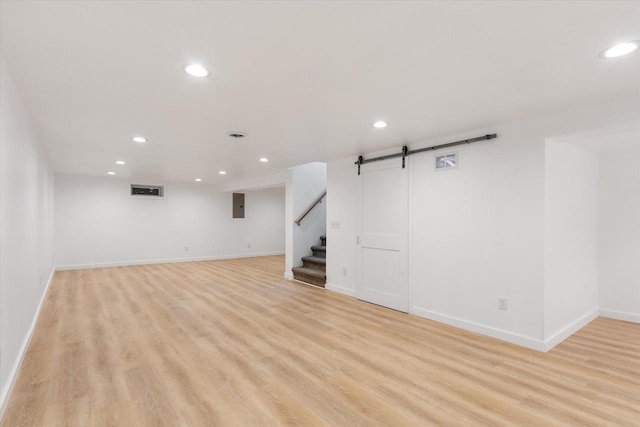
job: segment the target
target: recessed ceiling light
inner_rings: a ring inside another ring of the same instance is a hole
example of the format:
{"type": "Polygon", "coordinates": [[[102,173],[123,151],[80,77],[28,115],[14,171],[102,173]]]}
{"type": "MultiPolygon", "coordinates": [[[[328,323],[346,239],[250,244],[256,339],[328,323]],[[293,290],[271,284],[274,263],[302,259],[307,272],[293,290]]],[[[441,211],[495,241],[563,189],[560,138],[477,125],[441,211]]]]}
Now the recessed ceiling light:
{"type": "Polygon", "coordinates": [[[120,160],[118,160],[114,162],[118,165],[125,165],[126,163],[127,162],[120,160]]]}
{"type": "Polygon", "coordinates": [[[203,180],[200,178],[195,178],[196,183],[197,182],[201,182],[203,180]]]}
{"type": "Polygon", "coordinates": [[[136,136],[132,138],[133,141],[139,143],[143,143],[147,142],[147,139],[141,136],[136,136]]]}
{"type": "Polygon", "coordinates": [[[388,126],[388,123],[384,121],[377,121],[373,123],[372,126],[376,128],[384,128],[388,126]]]}
{"type": "Polygon", "coordinates": [[[219,172],[220,175],[225,175],[226,173],[226,171],[222,170],[220,171],[219,172]]]}
{"type": "Polygon", "coordinates": [[[116,175],[116,172],[112,171],[108,171],[107,174],[110,175],[116,175]]]}
{"type": "Polygon", "coordinates": [[[637,50],[640,45],[640,41],[631,41],[629,42],[621,43],[614,46],[606,49],[600,53],[600,56],[607,59],[620,57],[631,53],[637,50]]]}
{"type": "Polygon", "coordinates": [[[203,66],[198,64],[190,64],[184,67],[184,71],[188,74],[195,77],[205,77],[209,75],[209,70],[203,66]]]}
{"type": "Polygon", "coordinates": [[[259,161],[264,163],[269,162],[269,159],[265,157],[263,157],[259,159],[259,161]]]}

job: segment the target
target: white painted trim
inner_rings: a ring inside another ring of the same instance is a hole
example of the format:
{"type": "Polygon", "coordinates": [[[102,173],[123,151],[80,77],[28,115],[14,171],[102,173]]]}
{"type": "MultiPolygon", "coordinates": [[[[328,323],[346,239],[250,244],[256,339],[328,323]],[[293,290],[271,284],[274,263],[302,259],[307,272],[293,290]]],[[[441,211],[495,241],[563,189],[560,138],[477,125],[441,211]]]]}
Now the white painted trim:
{"type": "Polygon", "coordinates": [[[14,387],[21,367],[28,348],[30,344],[41,310],[50,286],[52,282],[56,269],[52,268],[50,275],[43,293],[38,305],[33,319],[30,326],[27,334],[24,339],[17,358],[8,374],[8,379],[7,384],[0,394],[0,421],[2,421],[8,402],[14,387]]]}
{"type": "Polygon", "coordinates": [[[491,327],[472,322],[451,316],[442,314],[418,307],[412,307],[410,313],[422,317],[472,332],[478,333],[484,335],[538,351],[545,352],[545,343],[540,340],[491,327]]]}
{"type": "Polygon", "coordinates": [[[419,287],[415,282],[414,267],[414,255],[415,251],[414,242],[414,218],[415,182],[415,169],[411,156],[405,160],[408,171],[408,220],[407,229],[408,233],[407,244],[407,268],[408,290],[408,305],[409,311],[417,299],[416,297],[419,287]]]}
{"type": "Polygon", "coordinates": [[[418,307],[413,307],[409,313],[422,317],[462,329],[484,335],[541,352],[547,352],[585,326],[599,316],[599,310],[595,309],[587,313],[561,330],[557,332],[545,341],[480,324],[418,307]]]}
{"type": "Polygon", "coordinates": [[[355,289],[352,289],[340,286],[327,283],[326,282],[325,288],[328,290],[346,295],[353,297],[357,296],[356,295],[355,289]]]}
{"type": "Polygon", "coordinates": [[[128,261],[121,261],[91,264],[65,265],[56,267],[56,271],[97,268],[123,266],[152,264],[173,263],[185,262],[206,261],[230,259],[253,257],[271,256],[278,255],[284,255],[284,251],[277,251],[275,252],[252,253],[242,254],[236,254],[213,256],[182,258],[152,259],[128,261]]]}
{"type": "Polygon", "coordinates": [[[612,310],[600,309],[600,316],[613,319],[620,320],[637,323],[640,323],[640,314],[612,310]]]}
{"type": "Polygon", "coordinates": [[[545,349],[543,351],[547,352],[575,333],[599,316],[599,312],[598,308],[596,308],[581,317],[566,326],[544,341],[544,345],[545,349]]]}
{"type": "Polygon", "coordinates": [[[294,280],[294,277],[292,272],[290,271],[285,271],[284,273],[284,277],[288,280],[294,280]]]}

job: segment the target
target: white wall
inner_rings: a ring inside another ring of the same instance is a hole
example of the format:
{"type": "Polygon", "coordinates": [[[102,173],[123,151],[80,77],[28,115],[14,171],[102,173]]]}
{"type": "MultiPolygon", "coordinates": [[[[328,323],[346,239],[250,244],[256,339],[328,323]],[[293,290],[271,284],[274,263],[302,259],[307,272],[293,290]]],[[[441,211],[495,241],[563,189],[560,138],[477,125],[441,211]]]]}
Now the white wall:
{"type": "Polygon", "coordinates": [[[636,141],[637,151],[631,152],[605,154],[600,157],[599,180],[599,298],[602,315],[631,321],[640,322],[640,141],[636,141]]]}
{"type": "Polygon", "coordinates": [[[6,399],[27,344],[49,280],[53,272],[53,205],[54,177],[43,149],[18,92],[4,58],[0,56],[0,346],[2,350],[0,362],[0,416],[6,404],[6,399]]]}
{"type": "Polygon", "coordinates": [[[544,334],[545,340],[566,338],[566,334],[572,332],[574,323],[579,328],[584,321],[590,320],[597,316],[598,300],[597,200],[598,194],[598,162],[595,155],[569,143],[555,141],[550,139],[546,141],[545,170],[545,239],[544,334]]]}
{"type": "Polygon", "coordinates": [[[499,137],[493,140],[433,153],[418,154],[412,158],[413,167],[412,298],[413,311],[434,319],[450,318],[452,322],[458,320],[534,339],[542,339],[542,305],[543,229],[542,203],[543,197],[543,147],[519,125],[504,125],[497,129],[499,137]],[[456,170],[434,171],[435,156],[457,150],[459,166],[456,170]],[[508,311],[498,310],[498,297],[508,298],[508,311]]]}
{"type": "MultiPolygon", "coordinates": [[[[429,318],[540,350],[548,350],[553,342],[546,342],[544,323],[545,259],[545,141],[547,137],[609,126],[638,119],[637,98],[630,99],[499,125],[435,139],[427,143],[411,145],[410,150],[496,132],[499,138],[436,152],[458,151],[459,169],[434,172],[434,152],[414,155],[409,163],[411,180],[410,312],[429,318]],[[508,297],[508,311],[498,310],[498,297],[508,297]]],[[[327,288],[355,295],[355,223],[357,170],[354,157],[328,162],[328,213],[327,288]],[[340,223],[340,229],[330,228],[335,221],[340,223]]],[[[382,153],[356,153],[371,156],[386,154],[382,153]]],[[[592,295],[584,299],[592,302],[592,295]]]]}
{"type": "Polygon", "coordinates": [[[311,255],[311,246],[320,244],[320,236],[326,233],[326,198],[312,210],[298,226],[294,222],[327,188],[327,163],[317,162],[307,164],[295,167],[289,169],[286,182],[287,200],[287,214],[286,221],[287,243],[285,277],[292,277],[291,268],[302,265],[301,257],[311,255]]]}
{"type": "Polygon", "coordinates": [[[327,163],[327,281],[326,288],[349,295],[355,296],[356,266],[356,248],[355,244],[356,232],[356,205],[357,177],[353,157],[327,163]]]}
{"type": "MultiPolygon", "coordinates": [[[[494,129],[484,129],[435,141],[431,145],[500,131],[498,139],[457,147],[452,150],[422,153],[412,156],[408,164],[411,182],[410,223],[410,313],[470,328],[474,325],[500,336],[502,331],[531,340],[542,340],[542,332],[544,147],[526,124],[510,124],[494,129]],[[446,171],[434,171],[434,155],[457,151],[460,168],[446,171]],[[500,296],[509,298],[509,311],[498,310],[497,301],[500,296]]],[[[355,293],[355,205],[358,174],[353,157],[328,163],[328,228],[327,274],[328,288],[350,294],[355,293]],[[330,228],[334,222],[340,222],[340,229],[330,228]],[[345,267],[349,275],[342,275],[345,267]]]]}
{"type": "MultiPolygon", "coordinates": [[[[56,178],[56,196],[55,207],[56,265],[61,268],[199,259],[265,255],[284,252],[284,187],[245,192],[245,219],[232,219],[232,194],[218,191],[214,186],[205,184],[165,183],[165,199],[133,198],[129,196],[131,180],[114,177],[91,177],[58,174],[56,178]]],[[[155,182],[140,182],[136,184],[154,184],[155,182]]]]}

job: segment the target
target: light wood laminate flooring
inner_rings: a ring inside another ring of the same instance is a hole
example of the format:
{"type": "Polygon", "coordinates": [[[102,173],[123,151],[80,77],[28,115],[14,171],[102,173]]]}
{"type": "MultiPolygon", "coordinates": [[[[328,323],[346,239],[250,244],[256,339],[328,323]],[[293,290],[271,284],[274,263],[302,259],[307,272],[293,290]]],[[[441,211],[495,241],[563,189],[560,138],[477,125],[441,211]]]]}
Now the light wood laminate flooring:
{"type": "Polygon", "coordinates": [[[216,261],[148,265],[56,272],[1,426],[161,426],[330,425],[334,426],[521,425],[640,425],[640,324],[598,318],[546,355],[418,317],[393,311],[339,294],[283,279],[284,259],[280,256],[216,261]]]}

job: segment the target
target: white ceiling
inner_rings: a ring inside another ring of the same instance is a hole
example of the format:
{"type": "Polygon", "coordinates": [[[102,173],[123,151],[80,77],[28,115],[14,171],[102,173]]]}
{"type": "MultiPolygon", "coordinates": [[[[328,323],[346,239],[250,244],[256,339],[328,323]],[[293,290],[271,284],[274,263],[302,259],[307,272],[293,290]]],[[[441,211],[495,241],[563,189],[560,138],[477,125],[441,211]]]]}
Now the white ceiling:
{"type": "Polygon", "coordinates": [[[57,171],[78,174],[102,175],[114,169],[122,176],[144,176],[191,182],[196,176],[215,183],[272,175],[297,164],[354,156],[405,143],[412,143],[529,116],[640,95],[640,52],[616,61],[598,59],[600,50],[622,41],[640,39],[640,2],[256,2],[116,1],[110,2],[6,1],[0,2],[0,47],[20,88],[57,171]],[[205,64],[214,74],[206,79],[195,79],[185,74],[180,67],[193,61],[205,64]],[[243,142],[235,142],[225,135],[234,129],[249,133],[243,142]],[[129,138],[141,133],[151,142],[136,146],[129,138]],[[382,131],[371,127],[372,121],[387,120],[390,126],[382,131]],[[129,162],[123,167],[112,164],[117,158],[129,162]],[[258,162],[260,155],[273,160],[266,165],[258,162]],[[216,173],[222,168],[229,172],[224,178],[216,173]]]}

